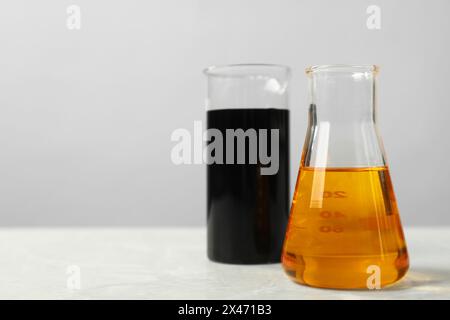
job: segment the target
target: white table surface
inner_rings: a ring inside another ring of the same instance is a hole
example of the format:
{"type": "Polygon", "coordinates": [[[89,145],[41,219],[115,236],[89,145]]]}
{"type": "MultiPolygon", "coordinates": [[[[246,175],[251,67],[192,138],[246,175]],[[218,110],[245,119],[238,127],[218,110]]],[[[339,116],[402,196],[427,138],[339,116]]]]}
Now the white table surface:
{"type": "Polygon", "coordinates": [[[0,299],[450,299],[450,228],[405,228],[411,263],[411,268],[406,278],[394,286],[376,291],[352,291],[317,289],[295,284],[286,277],[279,264],[245,266],[221,264],[208,261],[206,257],[206,233],[204,228],[27,228],[1,228],[0,233],[0,299]],[[80,270],[79,277],[70,270],[80,270]],[[73,284],[80,283],[80,290],[73,284]]]}

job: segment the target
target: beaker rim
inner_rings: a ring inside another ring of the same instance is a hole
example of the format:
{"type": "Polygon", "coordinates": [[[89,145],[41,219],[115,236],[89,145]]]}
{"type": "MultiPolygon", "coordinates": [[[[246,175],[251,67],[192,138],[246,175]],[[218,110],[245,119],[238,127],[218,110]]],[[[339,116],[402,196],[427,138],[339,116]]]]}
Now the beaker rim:
{"type": "Polygon", "coordinates": [[[258,63],[242,63],[238,64],[218,65],[213,65],[208,67],[203,70],[203,73],[208,76],[214,77],[225,78],[243,78],[266,75],[281,74],[285,75],[286,77],[290,77],[291,72],[291,68],[285,65],[278,64],[258,63]]]}
{"type": "Polygon", "coordinates": [[[376,75],[379,71],[379,65],[359,65],[339,64],[331,64],[327,65],[316,65],[308,67],[305,71],[308,76],[314,73],[323,72],[336,72],[345,73],[366,72],[370,72],[376,75]]]}

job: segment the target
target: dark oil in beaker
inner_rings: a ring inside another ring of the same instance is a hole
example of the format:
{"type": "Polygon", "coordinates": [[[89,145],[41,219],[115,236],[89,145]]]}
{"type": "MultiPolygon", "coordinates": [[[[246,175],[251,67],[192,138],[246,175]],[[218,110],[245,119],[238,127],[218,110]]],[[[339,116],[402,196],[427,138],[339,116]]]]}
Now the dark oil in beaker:
{"type": "MultiPolygon", "coordinates": [[[[279,130],[279,165],[278,172],[273,175],[261,175],[261,163],[251,164],[247,162],[243,164],[207,164],[207,252],[210,260],[227,263],[248,264],[280,262],[281,250],[289,214],[289,111],[285,109],[221,109],[207,111],[207,129],[218,129],[224,138],[225,145],[226,129],[256,129],[279,130]]],[[[249,147],[247,143],[245,149],[247,156],[249,151],[249,147]]],[[[223,154],[223,159],[227,158],[225,148],[223,154]]],[[[268,137],[269,147],[270,152],[270,141],[268,137]]]]}
{"type": "Polygon", "coordinates": [[[367,288],[367,281],[373,266],[379,267],[381,287],[395,282],[404,276],[409,266],[407,250],[392,185],[387,167],[351,168],[333,168],[319,169],[303,167],[300,170],[291,210],[289,223],[283,250],[282,263],[287,274],[296,282],[317,287],[334,288],[367,288]]]}

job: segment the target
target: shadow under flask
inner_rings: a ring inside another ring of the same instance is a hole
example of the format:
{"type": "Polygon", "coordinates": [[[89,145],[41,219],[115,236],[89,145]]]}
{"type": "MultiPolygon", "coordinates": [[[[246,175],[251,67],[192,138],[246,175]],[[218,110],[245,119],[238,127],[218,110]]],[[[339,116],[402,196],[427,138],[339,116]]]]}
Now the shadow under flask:
{"type": "Polygon", "coordinates": [[[306,70],[309,81],[310,100],[308,128],[304,146],[282,254],[282,264],[289,277],[296,282],[316,287],[348,289],[380,288],[396,282],[406,274],[409,266],[408,255],[396,201],[381,139],[376,123],[376,91],[375,80],[378,70],[376,66],[360,66],[330,65],[311,67],[306,70]]]}

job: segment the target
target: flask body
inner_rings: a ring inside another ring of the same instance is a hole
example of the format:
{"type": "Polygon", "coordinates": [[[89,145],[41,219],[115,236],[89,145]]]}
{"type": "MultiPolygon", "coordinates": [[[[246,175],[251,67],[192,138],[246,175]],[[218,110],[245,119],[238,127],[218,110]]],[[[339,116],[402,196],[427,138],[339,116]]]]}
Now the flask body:
{"type": "Polygon", "coordinates": [[[408,255],[393,187],[381,139],[376,125],[375,94],[375,78],[377,71],[375,67],[326,66],[309,69],[311,103],[309,110],[309,124],[283,248],[282,263],[287,275],[298,283],[319,287],[346,289],[378,288],[394,283],[404,276],[409,266],[408,255]]]}

